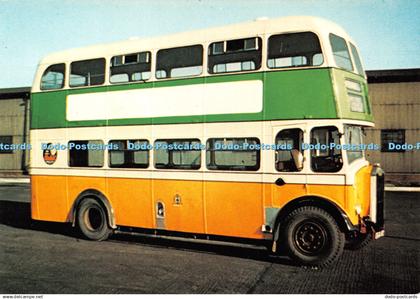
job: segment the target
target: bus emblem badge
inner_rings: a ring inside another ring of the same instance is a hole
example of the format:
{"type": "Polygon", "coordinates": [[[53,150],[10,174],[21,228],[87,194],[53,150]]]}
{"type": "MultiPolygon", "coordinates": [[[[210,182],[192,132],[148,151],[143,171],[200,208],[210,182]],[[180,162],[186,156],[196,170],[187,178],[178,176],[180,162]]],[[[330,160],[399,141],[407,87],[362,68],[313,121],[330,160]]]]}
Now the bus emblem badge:
{"type": "Polygon", "coordinates": [[[43,158],[45,162],[47,165],[51,165],[54,164],[57,158],[57,153],[58,155],[57,149],[51,148],[53,144],[49,143],[47,144],[47,148],[43,150],[43,158]]]}

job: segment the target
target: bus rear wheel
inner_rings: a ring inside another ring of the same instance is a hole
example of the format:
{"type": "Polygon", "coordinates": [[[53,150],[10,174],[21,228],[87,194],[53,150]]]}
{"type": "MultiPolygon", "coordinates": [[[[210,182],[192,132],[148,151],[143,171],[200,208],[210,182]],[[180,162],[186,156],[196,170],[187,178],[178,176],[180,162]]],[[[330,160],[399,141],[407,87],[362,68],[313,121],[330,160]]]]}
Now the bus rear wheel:
{"type": "Polygon", "coordinates": [[[345,242],[345,235],[340,230],[334,218],[324,210],[320,208],[312,206],[304,206],[293,211],[287,218],[285,222],[285,226],[282,232],[282,239],[285,244],[289,256],[300,264],[312,266],[317,266],[322,267],[327,266],[335,262],[341,255],[343,251],[345,242]]]}
{"type": "Polygon", "coordinates": [[[77,214],[77,220],[78,226],[82,234],[88,239],[97,241],[101,241],[105,240],[112,234],[112,230],[108,227],[107,213],[105,209],[98,201],[93,198],[85,198],[79,206],[77,214]]]}

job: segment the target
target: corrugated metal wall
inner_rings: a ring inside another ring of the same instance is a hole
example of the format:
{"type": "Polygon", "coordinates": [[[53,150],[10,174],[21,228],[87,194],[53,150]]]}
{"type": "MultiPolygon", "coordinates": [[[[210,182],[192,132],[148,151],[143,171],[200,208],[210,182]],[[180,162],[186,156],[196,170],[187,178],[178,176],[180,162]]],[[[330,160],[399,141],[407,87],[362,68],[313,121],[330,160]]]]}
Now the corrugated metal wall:
{"type": "MultiPolygon", "coordinates": [[[[25,103],[27,100],[20,98],[16,98],[12,99],[0,99],[0,136],[12,136],[12,143],[19,144],[25,143],[24,138],[28,136],[26,131],[26,135],[24,131],[28,126],[25,127],[25,109],[27,109],[25,103]]],[[[0,153],[0,174],[18,174],[22,173],[28,161],[29,152],[26,153],[22,151],[18,150],[11,153],[0,153]],[[26,155],[25,159],[22,155],[26,155]]]]}
{"type": "MultiPolygon", "coordinates": [[[[367,130],[366,143],[372,142],[381,145],[381,129],[405,129],[405,142],[415,144],[420,141],[420,82],[405,82],[403,83],[373,83],[369,84],[369,92],[373,105],[373,113],[375,120],[375,128],[367,130]]],[[[401,173],[420,174],[420,150],[413,150],[415,151],[397,152],[368,151],[368,159],[372,162],[379,162],[388,174],[395,173],[401,173]]]]}

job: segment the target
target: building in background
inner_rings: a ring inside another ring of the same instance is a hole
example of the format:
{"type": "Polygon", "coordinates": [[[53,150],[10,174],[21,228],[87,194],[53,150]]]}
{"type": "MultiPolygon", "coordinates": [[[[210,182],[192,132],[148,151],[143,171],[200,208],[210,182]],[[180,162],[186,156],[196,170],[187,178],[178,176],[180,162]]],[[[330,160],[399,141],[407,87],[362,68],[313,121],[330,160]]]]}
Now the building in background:
{"type": "Polygon", "coordinates": [[[4,146],[0,146],[0,177],[15,176],[19,176],[27,173],[29,152],[24,150],[13,150],[5,149],[4,145],[18,144],[23,144],[28,143],[29,121],[29,109],[30,87],[24,87],[22,88],[14,88],[0,89],[0,145],[4,146]]]}
{"type": "MultiPolygon", "coordinates": [[[[420,69],[401,69],[391,70],[367,71],[369,87],[369,92],[373,105],[372,109],[376,124],[375,128],[366,130],[366,138],[365,143],[374,143],[382,146],[380,151],[368,151],[368,159],[373,163],[380,163],[386,173],[386,179],[388,183],[407,185],[420,185],[420,148],[412,150],[401,148],[389,149],[388,144],[392,143],[397,145],[410,144],[416,145],[420,140],[420,69]]],[[[0,89],[0,143],[28,143],[29,119],[29,101],[30,87],[18,88],[0,89]]],[[[0,151],[0,176],[13,176],[25,174],[27,170],[29,153],[21,150],[9,151],[0,151]]]]}
{"type": "Polygon", "coordinates": [[[389,70],[367,71],[369,92],[373,105],[373,112],[375,124],[375,128],[366,130],[366,138],[365,143],[374,143],[382,146],[380,151],[368,151],[368,160],[372,162],[379,162],[386,173],[386,181],[390,183],[408,185],[420,185],[420,69],[400,69],[396,70],[389,70]],[[416,145],[418,142],[419,148],[407,149],[408,145],[416,145]],[[389,146],[391,144],[397,145],[395,147],[389,146]]]}

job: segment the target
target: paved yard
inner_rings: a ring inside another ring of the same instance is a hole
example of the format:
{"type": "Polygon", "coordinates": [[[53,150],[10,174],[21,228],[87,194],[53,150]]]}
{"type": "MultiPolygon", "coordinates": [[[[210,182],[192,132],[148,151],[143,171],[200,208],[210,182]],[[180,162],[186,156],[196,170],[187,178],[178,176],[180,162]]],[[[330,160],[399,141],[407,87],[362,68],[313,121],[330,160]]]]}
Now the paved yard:
{"type": "Polygon", "coordinates": [[[386,192],[387,236],[357,252],[346,251],[340,261],[330,268],[319,270],[296,266],[287,257],[272,257],[267,255],[263,248],[248,246],[156,238],[139,236],[117,235],[107,242],[93,242],[80,239],[68,225],[30,221],[29,185],[0,185],[0,293],[30,293],[34,294],[63,293],[273,293],[419,293],[419,259],[420,237],[419,221],[420,207],[420,193],[396,192],[386,192]]]}

